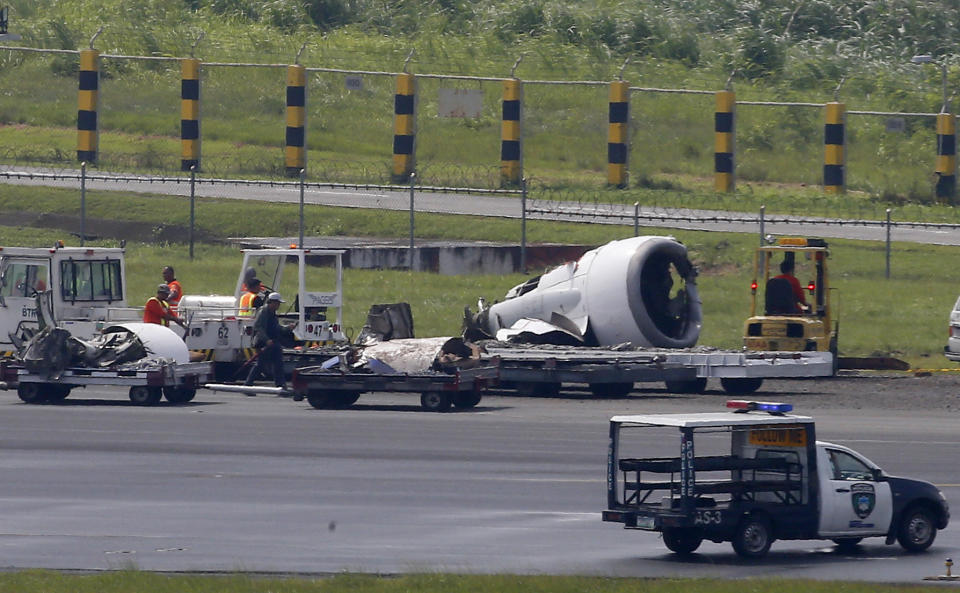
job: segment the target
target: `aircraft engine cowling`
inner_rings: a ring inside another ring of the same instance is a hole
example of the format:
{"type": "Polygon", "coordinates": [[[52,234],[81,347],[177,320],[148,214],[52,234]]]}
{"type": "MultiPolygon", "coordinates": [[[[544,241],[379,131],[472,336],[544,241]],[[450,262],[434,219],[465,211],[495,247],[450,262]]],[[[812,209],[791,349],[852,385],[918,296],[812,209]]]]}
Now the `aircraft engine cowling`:
{"type": "Polygon", "coordinates": [[[701,304],[696,284],[696,270],[688,259],[686,247],[671,237],[646,236],[614,241],[586,253],[577,262],[569,262],[512,289],[507,294],[506,299],[483,310],[474,318],[474,323],[492,337],[523,319],[536,319],[551,323],[570,333],[578,332],[586,345],[613,345],[629,342],[636,346],[663,348],[686,348],[696,344],[702,324],[701,304]]]}

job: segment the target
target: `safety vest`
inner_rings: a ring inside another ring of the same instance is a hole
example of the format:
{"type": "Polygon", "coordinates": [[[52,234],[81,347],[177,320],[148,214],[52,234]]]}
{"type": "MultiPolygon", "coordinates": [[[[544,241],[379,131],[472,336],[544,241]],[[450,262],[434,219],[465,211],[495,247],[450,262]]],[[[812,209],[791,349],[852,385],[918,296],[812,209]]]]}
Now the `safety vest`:
{"type": "Polygon", "coordinates": [[[254,309],[253,305],[254,299],[258,296],[257,293],[247,292],[241,296],[238,314],[238,316],[252,316],[254,313],[254,309]]]}
{"type": "MultiPolygon", "coordinates": [[[[153,323],[162,325],[169,326],[169,320],[165,316],[158,320],[152,319],[148,319],[147,315],[147,311],[145,309],[144,323],[153,323]]],[[[155,297],[152,297],[148,300],[147,305],[152,301],[158,302],[165,313],[169,312],[169,306],[166,302],[155,297]]]]}

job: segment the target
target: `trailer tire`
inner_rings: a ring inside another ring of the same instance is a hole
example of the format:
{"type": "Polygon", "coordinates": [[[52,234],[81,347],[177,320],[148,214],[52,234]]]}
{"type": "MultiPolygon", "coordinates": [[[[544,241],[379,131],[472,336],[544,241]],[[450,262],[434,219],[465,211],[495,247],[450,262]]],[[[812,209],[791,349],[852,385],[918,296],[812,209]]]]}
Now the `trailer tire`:
{"type": "Polygon", "coordinates": [[[445,412],[449,410],[452,404],[452,399],[448,393],[437,391],[428,391],[421,394],[421,405],[424,410],[435,412],[445,412]]]}
{"type": "Polygon", "coordinates": [[[751,515],[744,518],[740,523],[737,528],[732,541],[732,545],[736,553],[741,557],[753,559],[760,558],[767,554],[774,540],[772,526],[768,518],[761,515],[751,515]]]}
{"type": "Polygon", "coordinates": [[[156,405],[162,399],[163,393],[160,387],[136,386],[130,388],[129,393],[129,399],[135,404],[145,406],[149,406],[156,405]]]}
{"type": "Polygon", "coordinates": [[[173,404],[187,403],[193,400],[196,394],[197,389],[188,387],[164,387],[162,390],[164,398],[169,402],[173,404]]]}
{"type": "Polygon", "coordinates": [[[47,393],[47,400],[50,402],[60,402],[66,399],[71,392],[72,386],[68,385],[51,385],[49,390],[47,393]]]}
{"type": "Polygon", "coordinates": [[[707,378],[700,377],[695,379],[681,380],[666,380],[665,383],[667,390],[673,393],[688,394],[697,394],[702,393],[706,390],[707,384],[707,378]]]}
{"type": "Polygon", "coordinates": [[[589,385],[589,389],[595,397],[604,398],[620,398],[625,397],[633,391],[634,383],[630,382],[622,382],[620,383],[594,383],[589,385]]]}
{"type": "Polygon", "coordinates": [[[334,409],[343,409],[352,406],[360,397],[360,392],[338,392],[330,395],[328,398],[328,407],[334,409]]]}
{"type": "Polygon", "coordinates": [[[317,390],[309,390],[306,395],[306,399],[311,406],[316,409],[327,409],[332,407],[332,395],[328,392],[317,390]]]}
{"type": "Polygon", "coordinates": [[[680,555],[687,555],[692,553],[699,547],[703,540],[703,535],[701,530],[696,528],[665,528],[662,533],[664,544],[671,551],[680,555]]]}
{"type": "Polygon", "coordinates": [[[936,520],[934,515],[927,507],[915,505],[907,508],[903,513],[898,526],[897,539],[901,546],[909,552],[922,552],[931,546],[935,539],[937,534],[936,520]]]}
{"type": "Polygon", "coordinates": [[[469,409],[475,407],[481,400],[482,396],[479,392],[469,391],[454,394],[452,400],[454,407],[462,409],[469,409]]]}
{"type": "Polygon", "coordinates": [[[48,397],[48,392],[45,385],[37,383],[20,383],[17,388],[18,397],[24,402],[30,404],[35,404],[47,401],[48,397]]]}
{"type": "Polygon", "coordinates": [[[734,395],[745,395],[754,393],[762,386],[763,378],[751,377],[746,378],[721,378],[721,386],[727,394],[734,395]]]}

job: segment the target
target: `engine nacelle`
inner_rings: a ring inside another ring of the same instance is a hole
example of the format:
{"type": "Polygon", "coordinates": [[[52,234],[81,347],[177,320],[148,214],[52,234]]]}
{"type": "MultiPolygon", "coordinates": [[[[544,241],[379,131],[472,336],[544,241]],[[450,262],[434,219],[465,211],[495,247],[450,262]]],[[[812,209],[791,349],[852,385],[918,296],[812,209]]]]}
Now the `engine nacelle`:
{"type": "Polygon", "coordinates": [[[613,345],[629,342],[636,346],[666,348],[686,348],[696,344],[702,324],[702,309],[696,285],[696,270],[688,259],[686,247],[671,237],[645,236],[614,241],[586,253],[577,262],[569,262],[510,290],[505,300],[480,311],[473,319],[475,326],[492,336],[523,319],[536,319],[548,322],[570,333],[577,330],[586,345],[613,345]]]}

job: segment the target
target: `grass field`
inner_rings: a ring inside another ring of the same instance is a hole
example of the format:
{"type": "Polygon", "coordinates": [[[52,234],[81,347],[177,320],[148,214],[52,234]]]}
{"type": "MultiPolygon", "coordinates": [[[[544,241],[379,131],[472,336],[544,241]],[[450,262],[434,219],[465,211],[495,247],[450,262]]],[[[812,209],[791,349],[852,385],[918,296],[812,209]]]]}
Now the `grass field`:
{"type": "MultiPolygon", "coordinates": [[[[886,355],[900,357],[923,369],[951,366],[941,355],[946,338],[948,315],[960,287],[960,248],[894,243],[891,261],[891,278],[885,279],[885,249],[880,242],[831,240],[831,282],[840,315],[840,354],[851,356],[886,355]]],[[[200,199],[196,210],[197,230],[208,241],[196,247],[194,260],[188,258],[188,246],[182,241],[190,215],[185,198],[89,192],[87,232],[97,234],[99,224],[125,222],[138,237],[127,242],[129,302],[137,305],[151,296],[163,265],[173,265],[189,294],[225,294],[233,290],[241,261],[238,250],[216,241],[250,232],[250,220],[255,220],[257,236],[297,236],[297,205],[200,199]],[[158,239],[173,235],[181,240],[158,239]]],[[[345,274],[345,326],[356,335],[371,304],[404,301],[412,305],[417,336],[459,335],[464,306],[474,307],[479,296],[493,302],[527,277],[520,274],[504,276],[441,276],[424,272],[373,270],[347,270],[345,274]]],[[[677,231],[671,233],[686,244],[700,271],[699,282],[705,318],[700,343],[725,348],[739,348],[743,322],[749,312],[753,254],[757,239],[754,235],[677,231]]],[[[304,214],[307,236],[406,237],[409,218],[405,212],[309,207],[304,214]]],[[[520,231],[518,221],[418,213],[416,224],[417,239],[485,240],[518,244],[520,231]]],[[[75,191],[4,186],[0,201],[0,215],[32,211],[40,214],[64,216],[76,223],[77,207],[75,191]]],[[[528,243],[549,242],[596,245],[633,235],[633,227],[532,221],[528,225],[528,243]]],[[[49,228],[0,227],[0,245],[45,246],[70,235],[38,219],[49,228]]],[[[641,234],[666,234],[665,229],[641,229],[641,234]]]]}

